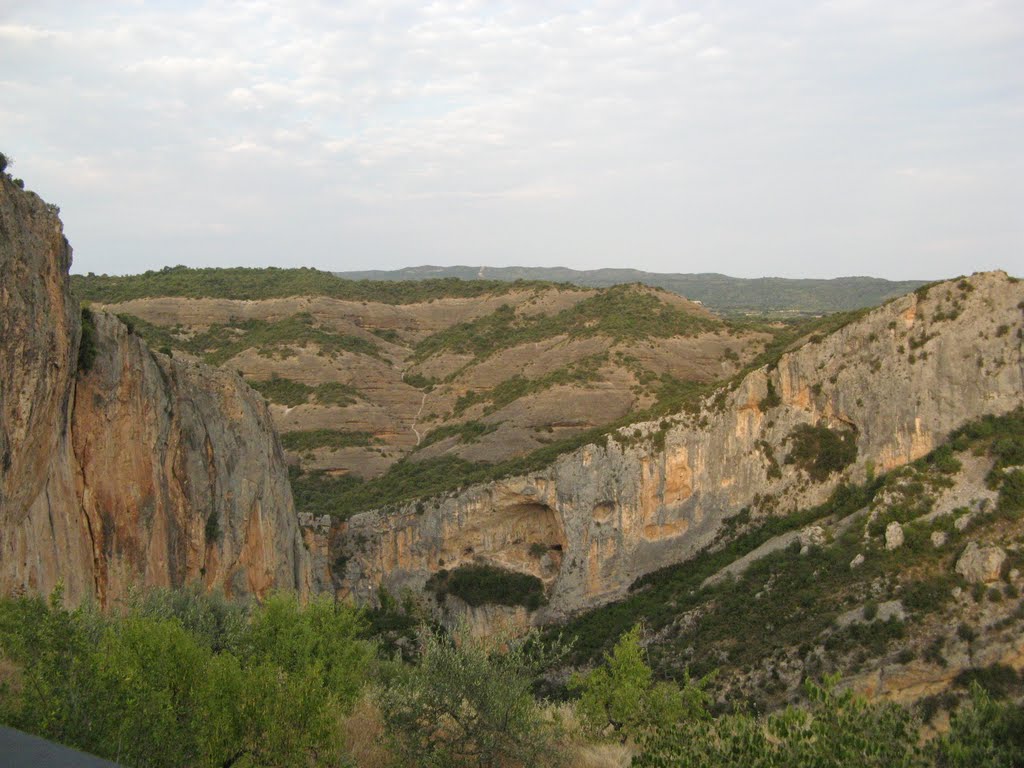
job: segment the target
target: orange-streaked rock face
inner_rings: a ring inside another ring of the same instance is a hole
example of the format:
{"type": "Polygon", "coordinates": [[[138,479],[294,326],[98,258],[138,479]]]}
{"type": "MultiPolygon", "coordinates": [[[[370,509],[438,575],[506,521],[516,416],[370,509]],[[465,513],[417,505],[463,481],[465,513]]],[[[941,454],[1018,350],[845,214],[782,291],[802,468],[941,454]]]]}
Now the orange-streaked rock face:
{"type": "Polygon", "coordinates": [[[70,603],[93,595],[108,606],[139,585],[174,586],[197,581],[236,594],[262,594],[274,587],[309,589],[309,561],[294,512],[284,461],[264,401],[234,375],[154,354],[116,318],[94,312],[96,357],[89,372],[77,372],[80,313],[67,285],[71,254],[55,211],[34,195],[17,189],[6,179],[0,181],[0,494],[0,593],[24,590],[47,593],[62,581],[70,603]]]}
{"type": "Polygon", "coordinates": [[[617,438],[567,454],[543,471],[473,487],[435,501],[409,505],[397,511],[358,514],[335,532],[331,551],[344,556],[343,590],[370,600],[380,584],[393,591],[419,589],[437,569],[477,559],[539,576],[545,583],[551,601],[533,619],[544,622],[621,597],[636,578],[659,568],[687,560],[713,541],[724,520],[748,507],[754,515],[781,514],[823,502],[840,482],[901,466],[926,454],[962,423],[988,413],[1004,413],[1024,403],[1024,367],[1020,338],[1024,285],[996,271],[934,286],[923,297],[912,294],[894,301],[826,337],[808,342],[782,356],[775,366],[754,371],[732,389],[708,399],[700,412],[623,428],[617,438]],[[818,483],[785,459],[792,449],[791,434],[799,425],[821,425],[854,433],[859,453],[854,464],[818,483]],[[542,561],[523,556],[523,545],[533,540],[557,548],[558,558],[542,561]],[[779,399],[775,406],[767,396],[769,381],[779,399]]]}

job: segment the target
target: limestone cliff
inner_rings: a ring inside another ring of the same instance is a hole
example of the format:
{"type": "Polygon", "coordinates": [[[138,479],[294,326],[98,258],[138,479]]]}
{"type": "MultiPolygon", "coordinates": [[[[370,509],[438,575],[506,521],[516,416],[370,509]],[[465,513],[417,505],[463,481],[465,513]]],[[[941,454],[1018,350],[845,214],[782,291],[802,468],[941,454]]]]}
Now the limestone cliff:
{"type": "Polygon", "coordinates": [[[357,515],[332,534],[343,589],[370,600],[379,584],[393,591],[421,587],[432,573],[474,560],[538,576],[545,583],[550,603],[533,620],[549,620],[621,597],[638,576],[669,564],[683,562],[713,541],[724,520],[748,507],[753,515],[779,514],[821,502],[842,480],[901,466],[927,453],[955,427],[984,413],[1005,413],[1024,402],[1024,366],[1021,343],[1024,285],[1002,273],[986,273],[933,286],[893,301],[824,338],[813,338],[782,356],[775,365],[755,371],[708,399],[698,412],[625,428],[602,445],[591,445],[564,456],[544,471],[475,487],[441,499],[357,515]],[[811,445],[808,460],[801,460],[800,442],[823,433],[832,447],[855,445],[857,451],[836,467],[815,465],[815,456],[827,454],[811,445]]]}
{"type": "Polygon", "coordinates": [[[234,375],[153,353],[117,319],[97,312],[93,316],[96,355],[86,371],[78,371],[79,310],[67,283],[71,256],[56,209],[0,178],[0,528],[0,591],[26,590],[48,592],[62,579],[70,602],[94,595],[107,605],[136,585],[178,585],[197,580],[235,594],[261,594],[272,587],[308,589],[308,556],[302,543],[282,455],[264,401],[234,375]]]}

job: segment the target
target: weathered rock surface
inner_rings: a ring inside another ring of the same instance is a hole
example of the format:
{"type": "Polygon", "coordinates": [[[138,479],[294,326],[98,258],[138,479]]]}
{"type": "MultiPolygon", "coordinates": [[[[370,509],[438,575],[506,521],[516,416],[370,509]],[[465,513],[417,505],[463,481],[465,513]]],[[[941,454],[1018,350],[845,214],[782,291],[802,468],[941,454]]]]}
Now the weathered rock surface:
{"type": "Polygon", "coordinates": [[[67,284],[71,253],[54,208],[2,178],[0,186],[0,444],[0,593],[24,589],[47,593],[61,580],[71,603],[93,594],[107,605],[136,585],[173,586],[195,581],[223,587],[230,594],[262,594],[272,587],[309,589],[309,557],[302,543],[283,459],[264,401],[236,376],[153,353],[117,319],[95,312],[96,357],[89,372],[77,372],[80,314],[67,284]]]}
{"type": "Polygon", "coordinates": [[[757,370],[707,402],[699,414],[679,414],[667,422],[635,424],[602,445],[590,445],[562,457],[546,470],[473,487],[439,500],[358,515],[338,528],[335,545],[345,564],[344,589],[370,600],[380,584],[394,591],[421,587],[432,572],[476,560],[536,575],[547,585],[550,603],[534,618],[547,621],[621,597],[637,577],[666,565],[685,561],[713,541],[724,520],[747,507],[754,516],[783,513],[822,502],[841,481],[901,466],[930,452],[954,427],[986,413],[1005,413],[1024,403],[1024,364],[1019,337],[1024,284],[996,271],[940,284],[891,302],[844,328],[783,355],[776,366],[757,370]],[[819,481],[785,458],[793,449],[795,430],[802,425],[825,426],[837,434],[852,434],[858,450],[853,463],[819,481]],[[530,556],[530,544],[541,544],[560,554],[556,562],[530,556]]]}
{"type": "Polygon", "coordinates": [[[893,521],[888,524],[885,531],[885,546],[887,550],[894,550],[903,545],[905,538],[902,526],[897,522],[893,521]]]}
{"type": "Polygon", "coordinates": [[[1000,579],[1001,570],[1007,554],[1000,548],[995,546],[979,547],[977,543],[972,540],[956,562],[956,572],[963,576],[969,583],[980,584],[994,583],[1000,579]]]}

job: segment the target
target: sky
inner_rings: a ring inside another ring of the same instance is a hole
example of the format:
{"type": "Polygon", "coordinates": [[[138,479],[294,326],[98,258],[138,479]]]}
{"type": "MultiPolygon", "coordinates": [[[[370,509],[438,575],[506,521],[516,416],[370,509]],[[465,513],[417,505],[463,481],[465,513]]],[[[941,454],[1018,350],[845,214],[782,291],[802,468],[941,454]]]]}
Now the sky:
{"type": "Polygon", "coordinates": [[[622,0],[519,2],[364,0],[360,2],[0,0],[0,150],[16,160],[10,171],[60,210],[75,255],[73,271],[122,274],[180,264],[195,266],[310,266],[332,270],[389,269],[425,264],[629,267],[659,272],[719,272],[738,276],[936,278],[996,268],[1024,275],[1024,3],[1019,0],[831,0],[827,2],[622,0]]]}

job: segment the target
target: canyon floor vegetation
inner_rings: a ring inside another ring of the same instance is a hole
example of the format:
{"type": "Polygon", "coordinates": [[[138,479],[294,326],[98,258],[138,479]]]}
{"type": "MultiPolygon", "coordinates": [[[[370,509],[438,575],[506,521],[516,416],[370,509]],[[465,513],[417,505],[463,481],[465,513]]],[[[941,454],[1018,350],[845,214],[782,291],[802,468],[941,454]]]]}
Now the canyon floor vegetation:
{"type": "Polygon", "coordinates": [[[592,765],[677,766],[959,766],[975,768],[1015,766],[1024,761],[1024,708],[995,698],[978,680],[972,683],[969,700],[954,713],[947,733],[922,743],[917,711],[837,691],[835,678],[805,684],[806,700],[760,717],[742,708],[714,716],[706,678],[678,682],[656,680],[648,663],[639,625],[625,633],[599,665],[572,678],[573,699],[556,704],[535,695],[544,671],[564,658],[564,645],[541,643],[537,635],[480,639],[462,628],[449,632],[421,625],[405,662],[375,635],[383,623],[380,615],[324,598],[303,606],[292,596],[277,593],[260,605],[236,603],[195,590],[149,591],[108,614],[89,606],[68,610],[58,589],[50,598],[20,597],[0,600],[0,719],[2,723],[133,766],[301,766],[319,765],[475,767],[592,765]]]}

